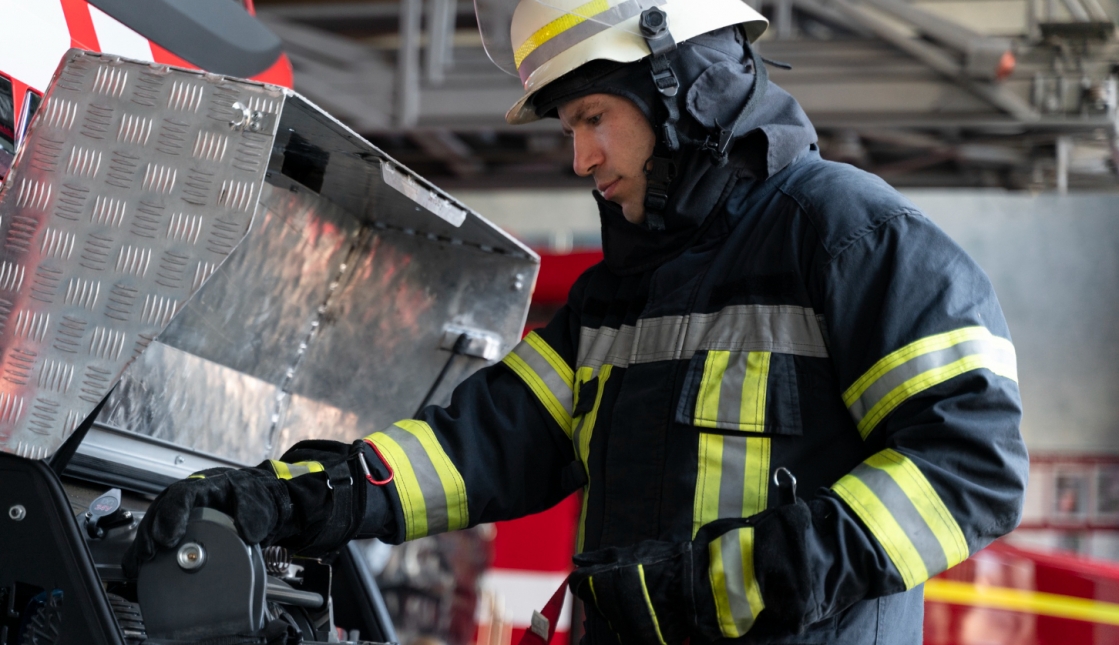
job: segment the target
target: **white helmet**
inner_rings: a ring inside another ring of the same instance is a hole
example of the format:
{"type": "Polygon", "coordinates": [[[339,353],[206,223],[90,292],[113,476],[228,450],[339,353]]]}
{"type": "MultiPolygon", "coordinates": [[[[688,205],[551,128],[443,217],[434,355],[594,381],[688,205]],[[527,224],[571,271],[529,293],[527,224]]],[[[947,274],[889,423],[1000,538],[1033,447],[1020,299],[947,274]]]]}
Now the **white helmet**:
{"type": "Polygon", "coordinates": [[[644,11],[656,7],[665,13],[669,35],[677,43],[731,25],[741,25],[751,44],[765,31],[769,21],[741,0],[475,0],[475,8],[484,45],[491,60],[508,73],[519,76],[526,93],[506,114],[506,121],[513,125],[539,120],[529,102],[533,95],[551,82],[593,60],[601,59],[625,63],[640,60],[652,52],[638,24],[644,11]]]}

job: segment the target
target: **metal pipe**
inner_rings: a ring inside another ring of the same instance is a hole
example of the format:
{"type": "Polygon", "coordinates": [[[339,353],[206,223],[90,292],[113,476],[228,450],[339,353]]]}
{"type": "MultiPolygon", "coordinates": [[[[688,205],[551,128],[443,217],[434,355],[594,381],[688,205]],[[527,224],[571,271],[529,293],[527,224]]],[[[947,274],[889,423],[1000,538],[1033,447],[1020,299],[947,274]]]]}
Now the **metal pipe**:
{"type": "Polygon", "coordinates": [[[1088,12],[1082,4],[1080,4],[1079,0],[1064,0],[1064,4],[1075,21],[1080,22],[1089,22],[1090,20],[1088,12]]]}
{"type": "Polygon", "coordinates": [[[426,74],[428,81],[434,84],[442,84],[445,79],[445,72],[448,66],[453,39],[455,14],[454,10],[455,0],[429,0],[428,7],[426,74]]]}
{"type": "Polygon", "coordinates": [[[400,0],[400,18],[399,27],[400,39],[396,75],[396,92],[395,121],[400,128],[411,128],[418,122],[420,105],[419,76],[419,46],[422,12],[422,0],[400,0]]]}
{"type": "Polygon", "coordinates": [[[1068,180],[1070,160],[1072,145],[1071,137],[1065,136],[1059,136],[1056,142],[1056,184],[1057,192],[1063,195],[1068,193],[1068,180]]]}
{"type": "Polygon", "coordinates": [[[1098,0],[1080,0],[1081,3],[1087,11],[1093,21],[1098,22],[1110,23],[1113,22],[1111,17],[1099,2],[1098,0]]]}
{"type": "Polygon", "coordinates": [[[774,23],[776,34],[776,38],[780,40],[787,40],[793,38],[793,23],[792,0],[776,0],[775,5],[774,23]]]}
{"type": "Polygon", "coordinates": [[[967,53],[971,48],[976,40],[984,39],[983,35],[953,22],[944,19],[913,6],[892,0],[863,0],[868,4],[887,12],[911,24],[923,33],[961,53],[967,53]]]}
{"type": "Polygon", "coordinates": [[[830,0],[828,5],[864,27],[883,40],[910,54],[936,71],[1021,121],[1032,122],[1038,120],[1038,114],[1028,103],[1006,88],[989,83],[973,81],[962,74],[963,70],[957,61],[937,48],[901,32],[891,24],[879,17],[867,12],[865,8],[853,4],[847,0],[830,0]]]}
{"type": "Polygon", "coordinates": [[[283,604],[315,609],[323,606],[324,600],[322,595],[312,592],[297,590],[285,584],[270,581],[266,585],[266,596],[267,600],[283,604]]]}

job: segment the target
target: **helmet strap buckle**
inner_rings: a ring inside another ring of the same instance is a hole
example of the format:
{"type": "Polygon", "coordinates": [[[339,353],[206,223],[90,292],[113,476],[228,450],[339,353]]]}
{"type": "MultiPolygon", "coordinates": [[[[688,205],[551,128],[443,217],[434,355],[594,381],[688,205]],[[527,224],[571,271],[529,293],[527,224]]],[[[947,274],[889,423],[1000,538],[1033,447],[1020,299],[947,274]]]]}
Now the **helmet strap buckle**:
{"type": "Polygon", "coordinates": [[[715,124],[718,131],[718,139],[714,140],[711,136],[707,136],[700,148],[709,153],[720,166],[725,163],[728,155],[728,149],[732,141],[733,135],[733,129],[726,128],[719,124],[717,118],[715,124]]]}
{"type": "Polygon", "coordinates": [[[669,30],[667,14],[656,6],[642,11],[639,23],[642,35],[651,52],[650,63],[652,80],[660,95],[663,118],[655,127],[658,140],[655,153],[645,164],[647,183],[645,202],[646,215],[645,224],[649,230],[660,231],[665,229],[663,211],[667,208],[669,199],[669,188],[676,176],[676,166],[670,154],[680,149],[680,144],[676,127],[680,114],[676,101],[680,88],[680,81],[671,66],[669,55],[676,51],[677,45],[669,30]]]}

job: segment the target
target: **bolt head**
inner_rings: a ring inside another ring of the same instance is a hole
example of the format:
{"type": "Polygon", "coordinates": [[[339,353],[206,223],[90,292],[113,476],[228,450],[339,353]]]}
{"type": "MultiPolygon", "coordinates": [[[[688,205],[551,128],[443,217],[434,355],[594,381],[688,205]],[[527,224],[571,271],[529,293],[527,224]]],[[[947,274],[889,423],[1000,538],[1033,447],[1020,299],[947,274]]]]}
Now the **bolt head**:
{"type": "Polygon", "coordinates": [[[206,561],[206,553],[202,545],[192,542],[181,545],[176,555],[178,565],[185,571],[194,571],[203,567],[206,561]]]}
{"type": "Polygon", "coordinates": [[[10,507],[8,513],[10,519],[17,522],[25,519],[27,513],[25,507],[19,504],[17,504],[10,507]]]}

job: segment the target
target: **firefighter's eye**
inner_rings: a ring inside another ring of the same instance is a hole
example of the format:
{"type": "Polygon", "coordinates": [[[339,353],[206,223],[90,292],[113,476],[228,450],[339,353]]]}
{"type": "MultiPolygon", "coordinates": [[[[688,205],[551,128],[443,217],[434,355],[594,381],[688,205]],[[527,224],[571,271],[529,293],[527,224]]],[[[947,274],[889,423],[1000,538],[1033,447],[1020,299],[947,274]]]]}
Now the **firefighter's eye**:
{"type": "Polygon", "coordinates": [[[602,118],[602,114],[597,114],[588,118],[587,119],[587,123],[591,125],[597,125],[601,123],[602,118]]]}

